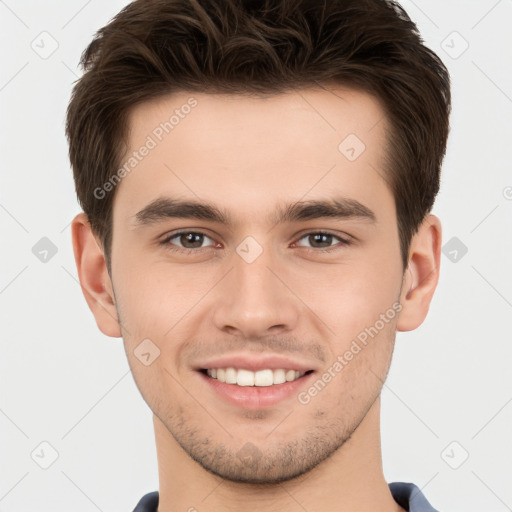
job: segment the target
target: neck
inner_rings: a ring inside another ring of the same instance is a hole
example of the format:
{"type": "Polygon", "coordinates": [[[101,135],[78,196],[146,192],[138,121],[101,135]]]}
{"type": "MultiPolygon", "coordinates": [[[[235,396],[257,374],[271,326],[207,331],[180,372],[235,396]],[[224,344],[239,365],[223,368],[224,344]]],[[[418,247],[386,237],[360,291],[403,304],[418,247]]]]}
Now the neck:
{"type": "Polygon", "coordinates": [[[378,397],[350,439],[329,458],[304,475],[282,483],[257,485],[227,481],[208,472],[188,456],[158,418],[154,415],[155,437],[157,449],[159,476],[159,501],[158,512],[169,512],[203,510],[218,512],[232,510],[251,512],[257,507],[259,512],[291,512],[301,509],[310,512],[368,512],[378,510],[382,512],[404,512],[393,499],[382,471],[380,432],[380,397],[378,397]]]}

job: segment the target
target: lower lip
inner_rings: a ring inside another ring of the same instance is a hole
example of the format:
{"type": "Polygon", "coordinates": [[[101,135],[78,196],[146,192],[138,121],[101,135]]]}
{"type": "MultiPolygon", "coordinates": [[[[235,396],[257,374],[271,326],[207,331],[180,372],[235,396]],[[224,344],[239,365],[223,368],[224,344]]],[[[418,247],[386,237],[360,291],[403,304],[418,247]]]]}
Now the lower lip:
{"type": "Polygon", "coordinates": [[[200,376],[210,388],[228,402],[241,408],[252,410],[262,409],[276,404],[292,396],[296,396],[301,388],[305,387],[316,372],[307,374],[293,381],[270,386],[239,386],[235,384],[227,384],[210,377],[202,372],[198,372],[200,376]]]}

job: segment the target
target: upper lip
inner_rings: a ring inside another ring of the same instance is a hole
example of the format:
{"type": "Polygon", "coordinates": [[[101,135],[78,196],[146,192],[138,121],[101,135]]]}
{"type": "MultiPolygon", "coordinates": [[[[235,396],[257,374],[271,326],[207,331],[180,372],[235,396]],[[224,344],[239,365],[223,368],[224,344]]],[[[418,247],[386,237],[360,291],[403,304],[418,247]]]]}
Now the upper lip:
{"type": "Polygon", "coordinates": [[[315,370],[310,364],[294,360],[278,355],[257,355],[241,354],[237,355],[225,356],[202,362],[196,365],[196,370],[227,368],[232,367],[238,369],[247,369],[255,372],[260,370],[269,369],[280,369],[304,371],[315,370]]]}

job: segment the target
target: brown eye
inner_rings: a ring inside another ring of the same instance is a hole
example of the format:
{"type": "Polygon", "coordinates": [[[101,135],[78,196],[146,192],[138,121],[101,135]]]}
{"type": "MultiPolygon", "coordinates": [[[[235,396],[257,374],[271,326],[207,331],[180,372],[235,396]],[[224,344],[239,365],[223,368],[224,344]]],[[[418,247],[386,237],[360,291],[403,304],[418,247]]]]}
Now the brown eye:
{"type": "MultiPolygon", "coordinates": [[[[308,243],[311,243],[310,247],[305,248],[316,249],[322,251],[334,250],[341,246],[349,245],[350,241],[328,232],[312,232],[302,236],[300,240],[307,239],[308,243]],[[332,245],[333,240],[337,240],[340,242],[336,245],[332,245]]],[[[304,247],[302,244],[298,246],[304,247]]]]}
{"type": "Polygon", "coordinates": [[[212,239],[202,232],[186,231],[176,233],[172,234],[164,239],[160,244],[166,246],[171,250],[184,251],[196,251],[205,248],[203,245],[205,239],[212,239]],[[171,241],[175,240],[175,242],[171,241]]]}

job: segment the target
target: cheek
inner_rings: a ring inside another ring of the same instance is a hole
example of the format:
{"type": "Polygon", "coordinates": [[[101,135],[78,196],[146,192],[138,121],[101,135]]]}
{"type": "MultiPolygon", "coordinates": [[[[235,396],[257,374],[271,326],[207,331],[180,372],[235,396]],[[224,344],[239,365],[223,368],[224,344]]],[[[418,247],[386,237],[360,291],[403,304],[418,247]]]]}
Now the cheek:
{"type": "Polygon", "coordinates": [[[151,335],[162,338],[191,308],[201,295],[204,284],[185,279],[173,268],[127,261],[119,262],[116,270],[115,285],[122,322],[130,337],[151,335]]]}
{"type": "Polygon", "coordinates": [[[169,374],[177,378],[181,378],[181,368],[182,351],[186,347],[191,328],[197,327],[196,319],[202,311],[200,301],[213,286],[218,277],[190,271],[185,275],[169,265],[164,264],[142,265],[138,269],[133,262],[129,264],[118,264],[115,279],[116,297],[118,301],[119,314],[122,322],[124,346],[136,381],[139,386],[164,386],[164,381],[173,386],[174,380],[169,374]],[[138,358],[142,352],[159,355],[149,367],[145,367],[138,358]]]}
{"type": "Polygon", "coordinates": [[[160,412],[165,405],[165,397],[170,396],[167,387],[173,383],[167,380],[173,380],[169,373],[173,373],[170,369],[166,369],[165,359],[162,354],[148,365],[142,363],[140,359],[134,354],[134,348],[129,349],[130,343],[125,338],[125,348],[127,352],[127,356],[134,381],[143,398],[153,412],[160,412]]]}
{"type": "MultiPolygon", "coordinates": [[[[396,264],[386,266],[384,261],[380,261],[380,265],[361,261],[344,264],[332,265],[326,269],[316,271],[308,277],[302,275],[300,280],[296,279],[293,287],[301,298],[335,334],[337,340],[348,341],[362,330],[372,325],[395,304],[399,297],[401,279],[400,270],[396,264]]],[[[393,309],[388,316],[394,318],[393,309]]]]}
{"type": "Polygon", "coordinates": [[[364,404],[368,398],[373,397],[381,388],[390,366],[396,330],[396,320],[387,318],[387,322],[380,320],[359,331],[355,336],[337,342],[334,347],[335,352],[333,360],[330,364],[330,372],[336,376],[332,379],[337,382],[332,388],[333,398],[337,403],[346,405],[350,403],[359,404],[364,404]]]}

